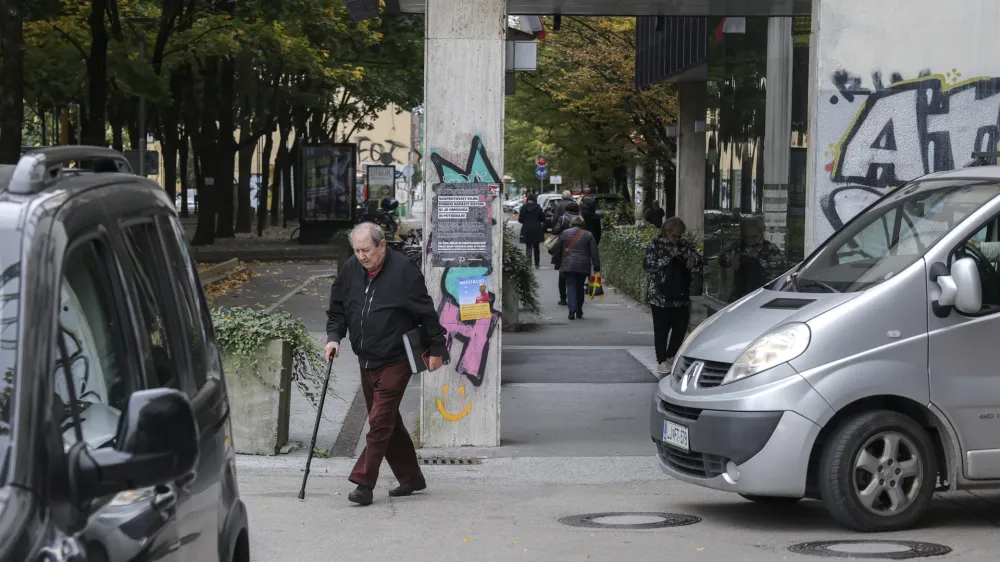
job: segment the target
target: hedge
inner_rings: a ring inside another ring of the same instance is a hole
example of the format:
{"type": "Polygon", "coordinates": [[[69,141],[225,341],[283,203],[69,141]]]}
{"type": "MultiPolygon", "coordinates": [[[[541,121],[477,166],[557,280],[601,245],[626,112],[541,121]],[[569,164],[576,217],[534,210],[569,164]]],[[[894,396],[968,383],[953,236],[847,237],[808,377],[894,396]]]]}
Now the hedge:
{"type": "MultiPolygon", "coordinates": [[[[599,249],[602,267],[602,276],[607,284],[624,293],[637,302],[645,304],[648,281],[648,277],[643,268],[645,248],[658,234],[658,229],[647,223],[640,226],[626,226],[605,224],[599,249]]],[[[704,243],[700,232],[686,231],[683,237],[694,245],[699,252],[704,252],[704,243]]]]}
{"type": "Polygon", "coordinates": [[[603,231],[599,250],[601,258],[602,275],[606,283],[640,303],[646,303],[647,276],[642,265],[646,245],[657,235],[658,230],[648,224],[644,226],[614,226],[603,231]]]}

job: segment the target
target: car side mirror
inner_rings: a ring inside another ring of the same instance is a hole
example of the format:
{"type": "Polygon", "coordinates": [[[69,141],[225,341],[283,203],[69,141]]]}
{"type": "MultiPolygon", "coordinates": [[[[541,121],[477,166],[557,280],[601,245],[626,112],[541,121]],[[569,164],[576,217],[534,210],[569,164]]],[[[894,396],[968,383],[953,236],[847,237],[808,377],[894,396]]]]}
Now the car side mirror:
{"type": "Polygon", "coordinates": [[[119,425],[115,448],[89,449],[81,443],[75,444],[70,453],[71,480],[76,496],[80,501],[102,497],[128,490],[159,485],[186,477],[194,471],[199,455],[199,434],[193,408],[187,396],[174,389],[153,389],[132,393],[119,425]]]}

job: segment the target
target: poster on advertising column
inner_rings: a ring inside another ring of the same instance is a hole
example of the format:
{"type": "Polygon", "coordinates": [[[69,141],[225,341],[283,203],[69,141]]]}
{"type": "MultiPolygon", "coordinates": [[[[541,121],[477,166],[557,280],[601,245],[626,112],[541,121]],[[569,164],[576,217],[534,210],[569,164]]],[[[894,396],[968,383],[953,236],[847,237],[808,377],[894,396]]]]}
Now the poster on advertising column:
{"type": "Polygon", "coordinates": [[[299,191],[301,204],[299,205],[300,221],[304,224],[312,223],[351,222],[354,196],[356,146],[352,144],[338,144],[336,145],[305,145],[300,148],[300,157],[299,161],[302,181],[299,191]]]}
{"type": "Polygon", "coordinates": [[[466,321],[491,318],[490,298],[488,290],[488,278],[484,276],[461,278],[457,280],[460,315],[460,321],[466,321]]]}
{"type": "Polygon", "coordinates": [[[493,242],[492,237],[493,218],[492,213],[493,199],[499,188],[497,184],[479,183],[439,183],[434,186],[432,222],[432,264],[436,267],[492,267],[493,242]]]}
{"type": "Polygon", "coordinates": [[[395,166],[370,165],[366,167],[368,190],[367,200],[381,202],[384,197],[395,197],[395,166]]]}

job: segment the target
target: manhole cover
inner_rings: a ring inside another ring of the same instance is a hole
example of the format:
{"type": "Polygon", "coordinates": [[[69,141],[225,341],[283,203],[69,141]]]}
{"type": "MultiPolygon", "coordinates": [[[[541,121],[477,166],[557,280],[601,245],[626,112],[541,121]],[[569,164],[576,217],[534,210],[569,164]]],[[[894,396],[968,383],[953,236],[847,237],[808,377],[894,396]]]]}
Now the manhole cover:
{"type": "Polygon", "coordinates": [[[789,551],[800,554],[838,558],[899,560],[946,555],[951,552],[951,548],[940,544],[910,541],[882,540],[846,540],[842,541],[818,541],[802,543],[791,546],[789,551]]]}
{"type": "Polygon", "coordinates": [[[699,517],[683,514],[652,512],[611,512],[569,516],[559,519],[560,523],[575,527],[613,529],[650,529],[691,525],[702,521],[699,517]]]}

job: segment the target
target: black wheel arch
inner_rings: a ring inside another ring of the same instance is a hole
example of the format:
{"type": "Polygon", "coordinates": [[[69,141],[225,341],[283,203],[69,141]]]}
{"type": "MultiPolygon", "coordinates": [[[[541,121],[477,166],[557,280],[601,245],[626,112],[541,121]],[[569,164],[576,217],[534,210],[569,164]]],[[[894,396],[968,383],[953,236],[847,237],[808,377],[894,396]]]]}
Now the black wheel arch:
{"type": "Polygon", "coordinates": [[[887,410],[896,412],[911,418],[927,432],[934,446],[936,463],[939,472],[938,477],[943,481],[954,484],[954,476],[961,464],[961,457],[958,452],[959,448],[950,425],[926,406],[911,399],[895,395],[877,395],[857,400],[840,409],[822,428],[811,448],[807,475],[806,496],[815,499],[819,499],[818,484],[819,464],[824,446],[831,434],[845,421],[862,412],[877,410],[887,410]]]}

